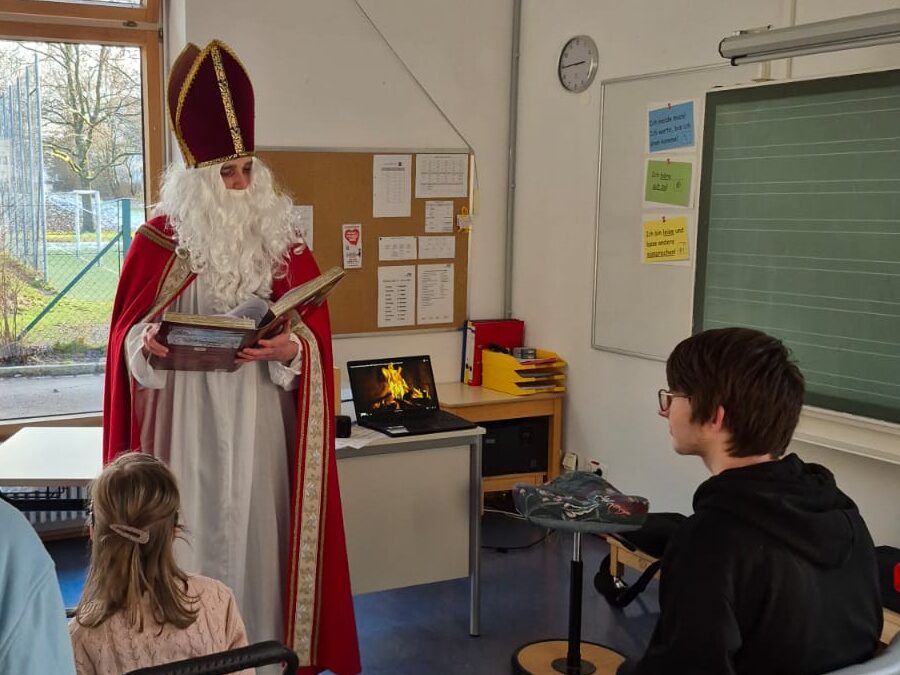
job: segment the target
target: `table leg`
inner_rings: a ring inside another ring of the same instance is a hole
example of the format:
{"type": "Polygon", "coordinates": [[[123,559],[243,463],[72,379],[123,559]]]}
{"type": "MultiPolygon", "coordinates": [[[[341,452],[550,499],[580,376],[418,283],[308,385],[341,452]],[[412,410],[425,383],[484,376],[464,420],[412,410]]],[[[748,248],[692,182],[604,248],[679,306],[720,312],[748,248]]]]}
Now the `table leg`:
{"type": "Polygon", "coordinates": [[[549,422],[550,426],[549,430],[548,467],[547,479],[552,480],[559,476],[561,461],[562,408],[562,399],[553,400],[553,412],[549,417],[549,422]]]}
{"type": "Polygon", "coordinates": [[[469,545],[470,613],[470,636],[480,636],[480,571],[481,535],[482,465],[482,436],[478,434],[470,447],[470,522],[469,545]]]}
{"type": "Polygon", "coordinates": [[[620,560],[619,553],[621,548],[617,541],[611,537],[605,537],[610,548],[610,569],[612,576],[618,579],[624,579],[624,565],[620,560]]]}

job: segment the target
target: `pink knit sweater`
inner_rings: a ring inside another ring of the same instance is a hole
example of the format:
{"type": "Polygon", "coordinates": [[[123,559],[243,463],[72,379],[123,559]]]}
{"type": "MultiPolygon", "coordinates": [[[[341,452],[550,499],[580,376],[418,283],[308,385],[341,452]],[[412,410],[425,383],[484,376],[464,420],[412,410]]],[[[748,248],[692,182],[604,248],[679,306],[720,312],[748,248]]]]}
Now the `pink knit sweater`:
{"type": "MultiPolygon", "coordinates": [[[[78,675],[120,675],[136,669],[218,652],[247,645],[246,632],[231,590],[220,582],[200,575],[189,577],[188,588],[191,595],[198,596],[199,614],[193,624],[183,630],[169,624],[161,626],[145,614],[143,631],[139,632],[136,627],[129,624],[127,613],[123,610],[112,616],[98,626],[91,628],[80,625],[74,618],[69,625],[78,675]]],[[[246,675],[253,674],[254,670],[240,671],[246,675]]]]}

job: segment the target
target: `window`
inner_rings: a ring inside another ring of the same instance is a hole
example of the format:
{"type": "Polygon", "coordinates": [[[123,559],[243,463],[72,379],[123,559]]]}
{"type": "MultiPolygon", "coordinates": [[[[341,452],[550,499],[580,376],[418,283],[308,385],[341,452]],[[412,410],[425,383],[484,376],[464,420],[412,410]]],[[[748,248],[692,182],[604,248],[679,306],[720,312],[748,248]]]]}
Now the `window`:
{"type": "Polygon", "coordinates": [[[0,40],[0,422],[43,416],[100,412],[102,400],[103,374],[109,317],[122,260],[133,230],[145,220],[145,207],[154,188],[147,180],[160,172],[162,148],[158,33],[156,27],[121,28],[121,18],[131,12],[142,22],[159,7],[136,3],[61,3],[42,0],[21,0],[13,4],[23,9],[22,23],[0,22],[3,35],[21,38],[0,40]],[[53,18],[70,11],[74,27],[45,22],[44,6],[53,18]],[[83,20],[93,23],[104,16],[118,25],[116,29],[76,25],[83,20]]]}

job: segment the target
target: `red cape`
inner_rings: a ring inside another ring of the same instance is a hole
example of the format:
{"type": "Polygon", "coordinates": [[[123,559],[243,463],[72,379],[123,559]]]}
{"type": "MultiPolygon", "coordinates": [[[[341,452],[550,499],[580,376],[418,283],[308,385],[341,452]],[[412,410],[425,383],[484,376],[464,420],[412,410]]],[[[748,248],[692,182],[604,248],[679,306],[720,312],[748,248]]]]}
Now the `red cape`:
{"type": "MultiPolygon", "coordinates": [[[[327,304],[303,315],[303,322],[308,329],[300,336],[304,346],[302,383],[294,398],[297,402],[297,437],[294,445],[296,473],[292,477],[290,561],[285,608],[286,643],[298,652],[304,675],[328,669],[340,675],[353,675],[361,671],[351,594],[334,444],[334,388],[330,325],[327,304]],[[315,522],[322,523],[311,543],[299,526],[313,512],[315,522]],[[310,440],[318,434],[322,456],[305,452],[310,440]],[[311,571],[315,580],[313,588],[302,585],[311,571]]],[[[126,450],[140,450],[140,433],[132,403],[135,384],[131,379],[125,362],[124,345],[126,334],[136,322],[156,319],[196,278],[186,267],[185,259],[176,257],[173,233],[165,217],[160,216],[140,227],[124,260],[113,308],[108,348],[104,397],[103,450],[104,464],[126,450]]],[[[303,253],[291,254],[286,277],[273,281],[273,300],[289,289],[320,274],[311,252],[304,247],[303,253]]]]}

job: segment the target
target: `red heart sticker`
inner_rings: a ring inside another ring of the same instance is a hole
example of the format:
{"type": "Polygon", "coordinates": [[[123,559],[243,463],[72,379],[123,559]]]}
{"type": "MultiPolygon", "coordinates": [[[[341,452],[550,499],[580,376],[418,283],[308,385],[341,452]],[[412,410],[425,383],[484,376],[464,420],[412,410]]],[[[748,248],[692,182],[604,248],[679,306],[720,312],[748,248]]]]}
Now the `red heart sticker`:
{"type": "Polygon", "coordinates": [[[345,239],[352,245],[356,246],[359,240],[360,236],[360,231],[357,229],[349,229],[344,232],[345,239]]]}

